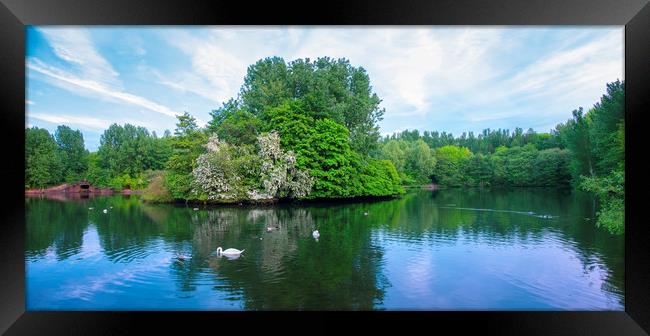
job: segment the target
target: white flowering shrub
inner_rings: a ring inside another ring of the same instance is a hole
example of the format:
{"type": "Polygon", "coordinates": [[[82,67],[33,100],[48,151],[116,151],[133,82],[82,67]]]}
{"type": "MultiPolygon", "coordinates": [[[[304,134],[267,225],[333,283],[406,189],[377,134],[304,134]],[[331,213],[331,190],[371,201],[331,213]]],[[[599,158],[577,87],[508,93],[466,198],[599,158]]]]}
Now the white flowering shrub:
{"type": "Polygon", "coordinates": [[[193,191],[196,199],[229,201],[246,200],[260,201],[287,197],[298,198],[307,196],[311,191],[313,184],[313,179],[307,172],[296,169],[296,159],[294,153],[283,151],[280,146],[280,138],[277,131],[258,136],[259,151],[255,154],[251,146],[236,146],[220,141],[216,135],[211,136],[206,146],[208,152],[198,157],[196,167],[193,171],[193,191]]]}
{"type": "Polygon", "coordinates": [[[280,144],[280,138],[277,132],[272,132],[258,137],[259,151],[260,158],[262,162],[261,169],[261,176],[262,186],[264,190],[263,194],[271,197],[278,198],[286,197],[297,198],[307,196],[310,192],[313,185],[313,178],[307,173],[296,168],[296,159],[295,154],[291,151],[286,152],[281,149],[280,144]]]}
{"type": "Polygon", "coordinates": [[[193,192],[198,199],[216,200],[223,199],[237,199],[237,182],[241,179],[233,172],[230,155],[231,147],[229,144],[220,141],[216,135],[212,135],[206,145],[207,153],[200,155],[197,159],[195,168],[192,173],[194,179],[193,184],[193,192]]]}

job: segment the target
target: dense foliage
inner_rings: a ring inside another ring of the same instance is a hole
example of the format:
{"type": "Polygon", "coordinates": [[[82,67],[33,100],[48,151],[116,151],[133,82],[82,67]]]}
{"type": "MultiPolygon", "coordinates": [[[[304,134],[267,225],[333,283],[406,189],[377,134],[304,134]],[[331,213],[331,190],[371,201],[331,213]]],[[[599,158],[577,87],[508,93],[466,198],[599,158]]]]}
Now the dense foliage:
{"type": "Polygon", "coordinates": [[[557,127],[558,131],[574,154],[571,167],[574,181],[581,189],[596,193],[600,202],[600,209],[597,224],[615,233],[624,233],[624,199],[625,139],[624,92],[624,82],[617,81],[607,84],[607,92],[596,105],[584,115],[581,109],[574,111],[573,118],[557,127]]]}
{"type": "Polygon", "coordinates": [[[361,153],[367,153],[375,147],[379,136],[377,123],[381,120],[384,110],[379,107],[381,100],[371,89],[369,76],[362,67],[354,67],[345,59],[332,59],[328,57],[319,58],[314,61],[308,59],[300,59],[287,63],[280,57],[264,58],[250,66],[245,77],[240,96],[241,108],[253,114],[264,123],[270,121],[269,109],[280,105],[288,101],[298,101],[304,106],[303,115],[316,119],[328,118],[346,127],[350,133],[349,138],[352,149],[361,153]]]}
{"type": "MultiPolygon", "coordinates": [[[[377,124],[384,112],[379,106],[380,100],[372,90],[368,76],[364,69],[351,66],[346,59],[320,58],[314,61],[304,58],[287,63],[279,57],[262,59],[249,67],[239,96],[231,99],[210,114],[212,118],[204,129],[198,126],[195,119],[188,113],[179,116],[174,135],[150,141],[145,129],[114,125],[105,132],[99,151],[89,157],[89,174],[95,183],[115,185],[128,183],[139,186],[140,177],[147,171],[165,169],[155,175],[155,183],[146,190],[146,198],[152,200],[177,200],[213,202],[254,201],[284,198],[341,198],[363,196],[389,196],[403,193],[400,177],[391,161],[374,159],[370,155],[377,147],[379,136],[377,124]],[[128,162],[129,153],[139,156],[135,162],[128,162]],[[161,157],[153,165],[149,158],[161,157]],[[143,147],[139,150],[133,150],[138,143],[143,147]]],[[[432,170],[430,166],[417,167],[424,171],[432,170]]],[[[432,158],[431,153],[427,151],[422,154],[432,158]]]]}
{"type": "Polygon", "coordinates": [[[68,182],[77,180],[85,174],[88,166],[88,153],[84,146],[84,141],[82,133],[78,130],[73,130],[69,127],[61,124],[56,130],[54,136],[58,147],[59,153],[61,159],[62,169],[61,173],[64,180],[68,182]]]}
{"type": "Polygon", "coordinates": [[[63,181],[62,173],[63,169],[61,154],[54,139],[47,130],[35,127],[25,129],[25,188],[42,188],[63,181]]]}
{"type": "Polygon", "coordinates": [[[150,134],[146,128],[126,124],[122,126],[113,123],[103,134],[100,139],[100,145],[97,152],[97,158],[93,163],[98,165],[92,168],[97,175],[89,177],[89,181],[98,185],[107,184],[111,187],[118,189],[125,188],[142,189],[147,183],[144,174],[147,171],[162,169],[170,154],[169,137],[159,138],[155,134],[150,134]]]}
{"type": "Polygon", "coordinates": [[[380,141],[378,157],[393,162],[403,184],[435,183],[442,186],[567,186],[571,185],[596,194],[601,204],[597,224],[615,233],[623,232],[624,220],[624,82],[617,81],[607,84],[607,92],[595,106],[586,112],[581,108],[573,111],[571,119],[559,125],[549,133],[537,133],[530,129],[525,134],[520,127],[511,133],[507,130],[485,130],[477,136],[470,132],[455,138],[451,133],[408,130],[385,137],[380,141]],[[426,155],[428,148],[432,156],[426,155]]]}

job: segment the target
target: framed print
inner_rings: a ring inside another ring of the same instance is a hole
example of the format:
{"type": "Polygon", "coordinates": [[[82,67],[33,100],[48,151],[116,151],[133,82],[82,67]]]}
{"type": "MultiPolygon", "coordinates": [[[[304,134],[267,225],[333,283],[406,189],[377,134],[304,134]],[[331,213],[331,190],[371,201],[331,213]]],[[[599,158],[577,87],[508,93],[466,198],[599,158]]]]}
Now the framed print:
{"type": "Polygon", "coordinates": [[[431,323],[460,329],[505,334],[646,334],[650,328],[648,228],[643,219],[644,161],[643,141],[649,76],[650,6],[643,1],[489,2],[431,2],[327,4],[315,12],[299,4],[245,6],[229,3],[142,3],[2,0],[3,139],[6,153],[2,245],[3,284],[2,329],[8,334],[135,333],[154,324],[166,331],[228,319],[235,330],[303,317],[305,323],[335,330],[339,318],[380,330],[392,322],[421,327],[431,323]]]}

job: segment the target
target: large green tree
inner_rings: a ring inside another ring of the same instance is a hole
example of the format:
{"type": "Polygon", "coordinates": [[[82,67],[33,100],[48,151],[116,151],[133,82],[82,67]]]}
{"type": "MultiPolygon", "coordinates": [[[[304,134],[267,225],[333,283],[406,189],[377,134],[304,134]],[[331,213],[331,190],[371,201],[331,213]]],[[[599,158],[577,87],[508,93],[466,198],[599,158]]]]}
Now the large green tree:
{"type": "Polygon", "coordinates": [[[123,125],[113,124],[101,135],[97,156],[99,168],[106,171],[99,174],[110,178],[109,186],[116,188],[126,187],[131,188],[140,188],[147,184],[143,175],[144,171],[162,169],[171,153],[169,137],[158,138],[155,134],[150,134],[146,128],[127,124],[123,125]]]}
{"type": "Polygon", "coordinates": [[[245,110],[240,107],[238,101],[231,99],[220,108],[209,113],[212,117],[206,128],[207,133],[218,135],[219,139],[234,144],[255,144],[261,128],[262,124],[259,118],[252,113],[245,110]]]}
{"type": "Polygon", "coordinates": [[[593,157],[595,162],[595,173],[598,175],[605,175],[616,169],[623,169],[625,152],[624,143],[624,129],[625,125],[624,106],[624,83],[619,81],[611,83],[607,83],[607,92],[589,113],[590,124],[589,131],[589,136],[591,140],[593,157]]]}
{"type": "Polygon", "coordinates": [[[382,159],[388,160],[394,164],[399,174],[403,184],[426,184],[432,182],[431,178],[436,164],[436,159],[433,151],[423,139],[419,138],[415,141],[395,140],[390,140],[380,146],[377,156],[382,159]]]}
{"type": "Polygon", "coordinates": [[[62,182],[63,178],[62,172],[63,166],[60,153],[56,142],[46,129],[42,129],[37,127],[25,128],[25,188],[44,188],[62,182]]]}
{"type": "Polygon", "coordinates": [[[249,67],[240,93],[242,108],[252,113],[264,122],[270,121],[269,109],[282,105],[288,100],[300,100],[306,116],[316,119],[328,118],[348,128],[351,148],[359,153],[366,154],[374,149],[379,138],[378,123],[382,118],[384,111],[379,105],[381,101],[377,95],[372,92],[369,77],[363,68],[353,66],[345,59],[318,58],[314,62],[307,59],[299,59],[289,63],[278,57],[274,57],[261,60],[249,67]]]}
{"type": "Polygon", "coordinates": [[[315,178],[311,197],[345,197],[354,196],[355,190],[353,183],[356,171],[354,165],[352,151],[349,144],[349,133],[345,127],[329,119],[321,119],[316,121],[306,141],[299,144],[296,149],[297,153],[297,167],[308,171],[311,176],[315,178]]]}
{"type": "Polygon", "coordinates": [[[62,162],[62,175],[66,181],[71,182],[78,180],[84,176],[88,166],[88,153],[84,146],[84,140],[81,131],[77,130],[72,130],[69,126],[61,125],[57,127],[55,134],[55,138],[59,151],[62,162]]]}
{"type": "Polygon", "coordinates": [[[582,107],[572,112],[573,118],[564,123],[557,126],[558,131],[568,149],[573,153],[573,159],[571,163],[572,174],[574,178],[574,182],[578,181],[580,176],[595,176],[594,163],[594,159],[592,149],[592,142],[589,133],[589,118],[584,113],[582,107]]]}
{"type": "Polygon", "coordinates": [[[436,149],[435,151],[436,165],[433,174],[435,180],[441,184],[451,186],[460,186],[466,184],[466,179],[463,173],[466,165],[472,155],[471,151],[468,148],[451,145],[447,145],[436,149]]]}
{"type": "Polygon", "coordinates": [[[206,151],[204,146],[207,142],[208,138],[207,134],[198,126],[194,117],[187,112],[177,116],[177,122],[174,136],[171,140],[172,153],[166,164],[167,172],[165,176],[165,184],[174,199],[186,199],[190,198],[191,185],[193,180],[191,175],[193,170],[197,165],[196,161],[198,157],[206,151]]]}

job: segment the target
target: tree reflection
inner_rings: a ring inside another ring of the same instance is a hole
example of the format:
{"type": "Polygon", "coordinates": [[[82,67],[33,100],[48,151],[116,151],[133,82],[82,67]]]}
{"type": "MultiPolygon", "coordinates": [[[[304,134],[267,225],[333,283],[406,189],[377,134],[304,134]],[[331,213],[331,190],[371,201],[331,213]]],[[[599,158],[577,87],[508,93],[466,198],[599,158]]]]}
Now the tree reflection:
{"type": "MultiPolygon", "coordinates": [[[[320,222],[311,214],[325,215],[326,209],[280,207],[276,208],[224,209],[212,209],[192,218],[195,227],[192,240],[193,255],[191,265],[201,266],[200,260],[207,260],[207,264],[218,278],[226,280],[232,292],[243,292],[246,308],[270,310],[285,309],[372,309],[375,301],[381,299],[383,292],[376,287],[379,262],[381,258],[381,252],[375,247],[368,254],[370,227],[361,225],[320,222]],[[246,249],[244,256],[237,260],[216,257],[212,254],[217,246],[246,249]],[[322,233],[320,241],[316,242],[311,237],[311,231],[317,226],[322,233]],[[274,228],[269,234],[266,230],[267,226],[274,228]]],[[[186,278],[192,278],[192,273],[187,271],[186,278]]],[[[190,284],[194,279],[182,279],[190,284]]]]}
{"type": "Polygon", "coordinates": [[[88,216],[83,203],[54,201],[37,198],[26,198],[25,202],[26,214],[26,254],[27,258],[41,257],[46,254],[48,250],[53,250],[58,260],[64,259],[79,252],[82,245],[83,233],[88,225],[88,216]]]}
{"type": "Polygon", "coordinates": [[[92,223],[96,226],[102,253],[113,263],[128,263],[155,253],[169,259],[169,275],[177,289],[177,297],[192,297],[200,286],[211,286],[214,291],[225,291],[242,300],[245,308],[256,310],[363,310],[381,307],[388,287],[401,284],[390,284],[385,275],[385,238],[416,245],[449,246],[460,243],[507,247],[516,244],[536,245],[547,244],[549,236],[574,252],[586,272],[602,266],[606,277],[602,290],[624,296],[623,238],[595,228],[593,198],[583,193],[541,189],[495,190],[479,189],[449,189],[436,191],[414,191],[394,200],[340,204],[291,204],[261,207],[215,207],[196,211],[186,206],[144,204],[135,196],[116,196],[67,201],[26,198],[26,252],[28,259],[35,260],[53,252],[59,261],[79,253],[83,243],[84,233],[92,223]],[[247,250],[240,259],[233,260],[218,257],[213,254],[218,246],[247,250]],[[321,233],[318,242],[311,237],[315,228],[321,233]],[[550,215],[558,217],[544,218],[539,215],[550,215]]]}

